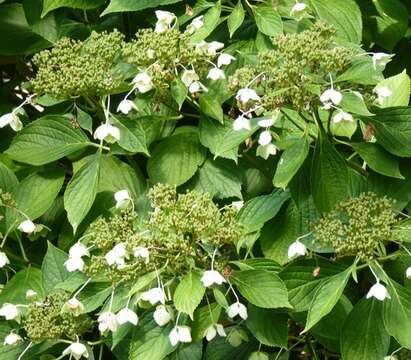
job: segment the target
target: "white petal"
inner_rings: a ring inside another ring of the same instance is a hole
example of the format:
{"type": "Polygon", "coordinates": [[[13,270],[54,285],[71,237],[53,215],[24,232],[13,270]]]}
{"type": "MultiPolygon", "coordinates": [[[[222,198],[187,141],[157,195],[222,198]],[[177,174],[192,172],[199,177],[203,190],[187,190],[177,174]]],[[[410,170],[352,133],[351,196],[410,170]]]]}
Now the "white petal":
{"type": "Polygon", "coordinates": [[[213,42],[208,43],[207,54],[211,56],[217,55],[216,54],[216,52],[224,47],[224,44],[220,42],[216,41],[211,41],[213,42]]]}
{"type": "Polygon", "coordinates": [[[185,70],[182,75],[181,78],[182,82],[188,87],[189,86],[194,82],[199,80],[199,77],[197,73],[193,70],[185,70]]]}
{"type": "Polygon", "coordinates": [[[0,316],[6,317],[4,318],[7,320],[11,320],[16,319],[19,317],[20,313],[17,307],[17,306],[14,305],[9,303],[4,303],[2,307],[0,309],[0,316]]]}
{"type": "Polygon", "coordinates": [[[391,61],[392,55],[380,52],[378,53],[374,53],[372,57],[372,60],[374,69],[386,67],[384,66],[391,61]]]}
{"type": "Polygon", "coordinates": [[[240,317],[244,320],[246,320],[248,316],[248,314],[246,306],[240,303],[238,303],[238,313],[240,317]]]}
{"type": "Polygon", "coordinates": [[[258,101],[261,99],[255,91],[255,90],[248,88],[245,88],[241,89],[237,92],[236,99],[240,101],[240,102],[244,104],[248,103],[251,100],[258,101]]]}
{"type": "Polygon", "coordinates": [[[340,92],[333,89],[326,89],[320,97],[321,102],[322,102],[325,104],[330,102],[335,105],[339,105],[342,100],[342,95],[340,92]]]}
{"type": "Polygon", "coordinates": [[[0,251],[0,268],[2,268],[7,265],[11,263],[10,262],[7,256],[4,252],[0,251]]]}
{"type": "Polygon", "coordinates": [[[136,109],[136,107],[133,101],[125,99],[123,99],[119,104],[117,108],[117,112],[121,112],[126,115],[133,109],[136,109]]]}
{"type": "Polygon", "coordinates": [[[238,315],[239,311],[238,303],[236,302],[229,306],[226,311],[228,316],[231,318],[233,318],[238,315]]]}
{"type": "Polygon", "coordinates": [[[242,200],[240,201],[233,201],[231,205],[235,207],[238,211],[239,210],[244,206],[244,201],[242,200]]]}
{"type": "Polygon", "coordinates": [[[260,127],[267,128],[271,126],[275,123],[275,119],[273,118],[269,118],[267,119],[263,119],[259,121],[258,120],[258,124],[260,127]]]}
{"type": "Polygon", "coordinates": [[[226,336],[226,333],[224,329],[223,325],[219,324],[216,324],[215,326],[218,334],[219,336],[224,337],[226,336]]]}
{"type": "Polygon", "coordinates": [[[32,233],[35,229],[36,227],[34,223],[30,220],[26,220],[22,222],[21,222],[18,228],[20,231],[28,234],[32,233]]]}
{"type": "Polygon", "coordinates": [[[156,323],[161,327],[167,324],[171,319],[171,317],[169,313],[164,305],[161,305],[157,306],[155,311],[153,315],[153,317],[156,323]]]}
{"type": "Polygon", "coordinates": [[[191,335],[191,331],[190,327],[186,326],[177,326],[179,338],[179,341],[184,343],[188,343],[192,341],[191,335]]]}
{"type": "Polygon", "coordinates": [[[263,146],[270,144],[272,140],[272,137],[270,131],[267,130],[262,132],[261,133],[259,136],[258,143],[263,146]]]}
{"type": "Polygon", "coordinates": [[[121,310],[120,310],[116,316],[117,321],[120,325],[124,324],[128,322],[136,326],[138,322],[138,317],[136,313],[130,309],[129,308],[125,308],[121,310]]]}
{"type": "Polygon", "coordinates": [[[169,335],[169,339],[172,346],[176,346],[179,341],[179,336],[178,332],[177,327],[174,327],[171,331],[169,335]]]}
{"type": "Polygon", "coordinates": [[[70,248],[69,253],[69,257],[72,258],[80,258],[84,256],[90,256],[90,255],[89,251],[85,245],[79,242],[77,242],[70,248]]]}
{"type": "Polygon", "coordinates": [[[209,72],[207,76],[208,79],[215,80],[225,79],[225,76],[224,71],[221,70],[221,69],[214,67],[209,72]]]}
{"type": "Polygon", "coordinates": [[[22,341],[22,337],[17,334],[13,332],[11,332],[5,337],[4,341],[4,345],[14,345],[18,342],[22,341]]]}
{"type": "Polygon", "coordinates": [[[205,287],[209,287],[215,284],[221,285],[222,283],[226,282],[225,278],[217,271],[213,270],[208,270],[210,271],[205,271],[201,279],[201,281],[205,287]]]}
{"type": "Polygon", "coordinates": [[[149,257],[150,253],[148,249],[145,247],[139,246],[134,249],[134,257],[139,258],[137,257],[141,257],[144,258],[146,263],[150,262],[149,261],[149,257]]]}
{"type": "Polygon", "coordinates": [[[382,301],[387,298],[390,298],[390,296],[385,286],[378,282],[372,286],[366,296],[367,299],[374,297],[379,300],[382,301]]]}
{"type": "Polygon", "coordinates": [[[2,128],[8,125],[12,122],[15,115],[13,114],[15,113],[8,113],[1,116],[0,117],[0,128],[2,128]]]}
{"type": "Polygon", "coordinates": [[[217,61],[217,66],[220,67],[224,65],[229,65],[232,61],[236,60],[236,58],[229,54],[223,53],[221,53],[218,58],[217,61]]]}
{"type": "Polygon", "coordinates": [[[251,127],[250,120],[241,115],[233,122],[233,130],[235,131],[239,131],[243,129],[250,130],[251,130],[251,127]]]}
{"type": "Polygon", "coordinates": [[[217,334],[217,331],[213,324],[212,325],[208,327],[205,332],[205,336],[207,340],[208,341],[212,341],[210,340],[214,339],[217,334]]]}
{"type": "Polygon", "coordinates": [[[83,271],[85,263],[84,262],[82,259],[83,258],[79,258],[75,257],[76,258],[69,258],[64,264],[68,272],[73,272],[77,270],[82,271],[83,271]]]}
{"type": "Polygon", "coordinates": [[[307,250],[305,245],[300,242],[300,241],[297,240],[289,246],[288,251],[288,258],[290,259],[299,256],[303,256],[305,255],[307,250]]]}
{"type": "Polygon", "coordinates": [[[150,302],[151,305],[156,305],[154,304],[160,303],[164,304],[166,299],[166,297],[163,289],[159,287],[157,287],[149,290],[143,293],[140,297],[142,300],[150,302]]]}
{"type": "Polygon", "coordinates": [[[129,202],[131,199],[130,194],[129,196],[128,190],[120,190],[115,193],[114,196],[116,203],[116,208],[122,208],[126,206],[129,202]]]}
{"type": "Polygon", "coordinates": [[[409,279],[411,279],[411,267],[408,267],[406,270],[406,277],[409,279]]]}

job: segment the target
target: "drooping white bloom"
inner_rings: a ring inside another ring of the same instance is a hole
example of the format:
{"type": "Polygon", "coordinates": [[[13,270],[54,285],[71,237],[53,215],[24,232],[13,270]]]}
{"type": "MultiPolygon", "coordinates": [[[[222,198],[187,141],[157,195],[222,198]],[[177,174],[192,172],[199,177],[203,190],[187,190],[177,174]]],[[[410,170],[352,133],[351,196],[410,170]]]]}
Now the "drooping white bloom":
{"type": "Polygon", "coordinates": [[[300,19],[306,14],[307,8],[307,4],[300,2],[296,2],[290,11],[290,16],[300,19]]]}
{"type": "Polygon", "coordinates": [[[270,155],[276,155],[277,151],[277,147],[274,144],[270,143],[269,144],[264,146],[260,145],[257,148],[257,155],[265,159],[265,160],[269,158],[270,155]]]}
{"type": "Polygon", "coordinates": [[[158,288],[153,288],[141,294],[140,299],[146,301],[150,302],[151,305],[154,305],[158,303],[164,304],[166,300],[166,295],[164,291],[161,287],[156,287],[158,288]]]}
{"type": "Polygon", "coordinates": [[[244,205],[244,201],[242,200],[238,201],[234,201],[232,202],[232,206],[233,206],[238,210],[240,210],[244,205]]]}
{"type": "Polygon", "coordinates": [[[215,56],[218,50],[222,49],[224,47],[224,43],[219,42],[217,41],[213,41],[209,43],[208,42],[207,54],[211,56],[215,56]]]}
{"type": "Polygon", "coordinates": [[[18,115],[13,112],[0,116],[0,128],[2,128],[8,125],[16,132],[21,130],[23,126],[23,125],[18,116],[18,115]]]}
{"type": "Polygon", "coordinates": [[[324,91],[320,97],[320,100],[323,104],[324,109],[330,109],[332,104],[336,106],[340,104],[342,100],[342,95],[339,91],[332,89],[328,89],[324,91]]]}
{"type": "Polygon", "coordinates": [[[260,145],[265,146],[271,143],[272,139],[271,132],[267,130],[262,132],[261,132],[259,136],[258,142],[260,145]]]}
{"type": "Polygon", "coordinates": [[[217,66],[220,67],[226,65],[228,65],[233,61],[237,59],[233,56],[229,54],[225,53],[221,53],[218,58],[217,61],[217,66]]]}
{"type": "Polygon", "coordinates": [[[392,95],[392,92],[388,86],[382,86],[375,88],[374,91],[377,95],[377,101],[381,106],[386,98],[392,95]]]}
{"type": "Polygon", "coordinates": [[[207,328],[204,334],[205,338],[206,336],[207,341],[212,341],[210,340],[214,339],[217,334],[222,337],[226,337],[226,333],[223,326],[220,324],[213,324],[207,328]]]}
{"type": "Polygon", "coordinates": [[[116,208],[122,208],[126,207],[129,203],[131,199],[130,194],[129,196],[128,190],[124,189],[126,190],[121,190],[116,192],[114,195],[114,196],[116,203],[116,208]]]}
{"type": "Polygon", "coordinates": [[[148,249],[147,248],[142,246],[139,246],[134,249],[134,257],[138,258],[139,257],[145,258],[144,259],[146,264],[147,263],[149,262],[149,257],[150,253],[148,249]]]}
{"type": "Polygon", "coordinates": [[[209,287],[215,284],[220,285],[226,282],[225,278],[217,271],[215,270],[209,270],[204,272],[203,276],[201,277],[201,281],[205,287],[209,287]]]}
{"type": "Polygon", "coordinates": [[[167,324],[171,319],[170,313],[169,313],[164,305],[158,305],[156,308],[156,309],[153,314],[153,317],[156,323],[161,327],[167,324]]]}
{"type": "Polygon", "coordinates": [[[175,326],[171,331],[169,335],[169,339],[172,346],[176,346],[179,342],[186,343],[190,343],[192,340],[191,335],[191,331],[190,327],[186,326],[175,326]]]}
{"type": "Polygon", "coordinates": [[[35,291],[31,289],[28,289],[26,292],[25,296],[27,300],[35,300],[37,297],[38,293],[35,291]]]}
{"type": "Polygon", "coordinates": [[[238,315],[244,320],[246,320],[248,316],[248,314],[246,306],[238,301],[229,306],[226,311],[228,316],[231,318],[233,318],[238,315]]]}
{"type": "Polygon", "coordinates": [[[203,22],[204,16],[202,15],[193,19],[191,23],[187,26],[187,32],[190,34],[192,34],[197,30],[203,27],[204,25],[204,20],[203,22]]]}
{"type": "Polygon", "coordinates": [[[98,318],[98,324],[99,322],[98,328],[101,333],[103,333],[107,331],[111,331],[113,332],[117,331],[119,325],[117,319],[116,315],[112,312],[110,311],[106,311],[108,312],[103,312],[98,318]]]}
{"type": "Polygon", "coordinates": [[[244,115],[240,115],[233,123],[233,130],[235,131],[239,131],[243,129],[250,130],[251,130],[251,127],[250,120],[245,117],[244,115]]]}
{"type": "Polygon", "coordinates": [[[109,266],[111,266],[115,264],[120,267],[125,265],[125,258],[127,255],[126,249],[124,243],[120,243],[116,245],[105,255],[105,258],[109,266]]]}
{"type": "Polygon", "coordinates": [[[275,123],[275,119],[273,118],[267,118],[269,119],[265,119],[259,120],[257,124],[261,127],[266,128],[270,127],[271,126],[275,123]]]}
{"type": "Polygon", "coordinates": [[[223,70],[220,69],[216,67],[213,67],[209,72],[207,76],[208,79],[215,80],[225,79],[226,78],[223,70]]]}
{"type": "Polygon", "coordinates": [[[72,258],[81,258],[84,256],[90,256],[90,254],[88,248],[83,244],[79,242],[76,242],[69,250],[69,257],[72,258]]]}
{"type": "Polygon", "coordinates": [[[188,87],[194,82],[199,80],[199,75],[193,70],[185,70],[182,75],[181,78],[182,82],[188,87]]]}
{"type": "Polygon", "coordinates": [[[201,91],[203,91],[207,92],[209,90],[199,81],[195,81],[189,85],[188,89],[191,95],[197,93],[201,91]]]}
{"type": "Polygon", "coordinates": [[[140,93],[145,93],[149,91],[153,88],[153,84],[150,75],[145,72],[142,72],[138,74],[133,78],[132,83],[134,84],[135,88],[137,88],[140,93]]]}
{"type": "Polygon", "coordinates": [[[84,269],[85,262],[81,259],[83,258],[74,258],[76,257],[70,258],[69,256],[68,260],[65,261],[64,265],[66,268],[68,272],[73,272],[77,270],[78,270],[82,272],[84,269]]]}
{"type": "Polygon", "coordinates": [[[376,52],[378,53],[373,53],[372,60],[373,65],[374,69],[380,68],[384,68],[391,60],[392,59],[392,55],[381,52],[376,52]]]}
{"type": "Polygon", "coordinates": [[[342,121],[354,122],[354,119],[352,115],[348,113],[343,111],[338,111],[333,117],[333,121],[334,123],[338,123],[342,121]]]}
{"type": "Polygon", "coordinates": [[[18,320],[20,316],[20,313],[17,306],[13,304],[8,303],[4,303],[2,307],[0,309],[0,316],[6,317],[4,318],[7,320],[18,320]]]}
{"type": "Polygon", "coordinates": [[[72,343],[63,351],[63,355],[70,355],[70,357],[74,357],[75,360],[79,360],[81,357],[88,358],[89,354],[87,349],[85,345],[77,341],[72,343]]]}
{"type": "Polygon", "coordinates": [[[236,95],[236,99],[240,101],[241,102],[239,103],[246,104],[251,100],[255,101],[259,101],[261,99],[255,91],[255,90],[248,88],[239,89],[236,95]]]}
{"type": "Polygon", "coordinates": [[[409,279],[411,279],[411,266],[407,268],[406,271],[406,277],[409,279]]]}
{"type": "Polygon", "coordinates": [[[157,21],[155,28],[155,32],[160,33],[162,33],[170,29],[173,23],[176,19],[176,15],[172,13],[167,11],[158,10],[154,12],[158,20],[157,21]]]}
{"type": "Polygon", "coordinates": [[[13,332],[11,332],[5,337],[4,341],[4,345],[14,345],[19,342],[23,340],[19,335],[13,332]]]}
{"type": "Polygon", "coordinates": [[[26,220],[22,222],[21,222],[19,226],[18,225],[18,230],[25,233],[30,234],[36,229],[36,225],[30,220],[26,220]]]}
{"type": "Polygon", "coordinates": [[[305,245],[298,240],[297,240],[291,244],[288,249],[288,258],[291,259],[295,257],[302,256],[306,255],[307,250],[305,245]]]}
{"type": "Polygon", "coordinates": [[[136,326],[139,320],[137,315],[135,312],[128,308],[124,308],[118,312],[116,316],[118,324],[122,325],[128,322],[136,326]]]}
{"type": "Polygon", "coordinates": [[[137,108],[134,102],[130,100],[126,99],[123,99],[119,104],[117,108],[117,112],[121,112],[126,115],[133,109],[135,109],[136,111],[137,108]]]}
{"type": "Polygon", "coordinates": [[[7,265],[11,263],[10,262],[7,256],[4,252],[0,251],[0,268],[2,268],[7,265]]]}
{"type": "Polygon", "coordinates": [[[94,133],[94,138],[100,140],[104,140],[110,143],[113,143],[120,140],[120,129],[108,123],[104,123],[97,127],[97,128],[94,133]]]}
{"type": "Polygon", "coordinates": [[[390,296],[385,286],[383,285],[378,281],[370,288],[366,296],[367,299],[374,297],[379,300],[382,301],[387,298],[390,298],[390,296]]]}

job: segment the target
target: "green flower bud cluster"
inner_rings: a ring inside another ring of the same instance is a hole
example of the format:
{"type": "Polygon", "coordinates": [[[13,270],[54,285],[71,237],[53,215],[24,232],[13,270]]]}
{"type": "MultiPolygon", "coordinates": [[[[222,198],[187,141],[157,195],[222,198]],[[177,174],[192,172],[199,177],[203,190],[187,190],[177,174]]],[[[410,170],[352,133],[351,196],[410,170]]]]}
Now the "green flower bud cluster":
{"type": "Polygon", "coordinates": [[[44,50],[37,54],[33,58],[33,63],[38,69],[36,76],[31,82],[35,92],[39,95],[48,94],[58,99],[74,98],[83,95],[91,96],[108,94],[121,85],[122,79],[113,75],[112,70],[123,46],[124,35],[116,30],[110,33],[105,32],[101,33],[92,32],[89,38],[83,42],[65,38],[61,40],[50,50],[44,50]]]}
{"type": "Polygon", "coordinates": [[[338,257],[347,256],[357,256],[363,261],[367,261],[377,256],[381,256],[385,250],[384,242],[392,239],[394,235],[392,229],[397,220],[393,210],[392,201],[386,197],[380,198],[373,193],[363,193],[359,197],[346,200],[338,204],[335,209],[324,216],[315,226],[313,231],[316,242],[323,246],[335,248],[335,252],[338,257]]]}
{"type": "Polygon", "coordinates": [[[37,342],[45,340],[55,340],[63,338],[67,338],[73,340],[92,329],[92,320],[86,315],[82,315],[76,316],[72,313],[62,311],[65,302],[69,299],[69,295],[63,292],[48,295],[43,303],[34,303],[29,306],[23,321],[23,326],[28,338],[32,341],[37,342]]]}
{"type": "Polygon", "coordinates": [[[263,95],[262,104],[268,111],[284,106],[291,106],[298,109],[302,109],[308,104],[318,98],[320,92],[319,83],[328,83],[330,74],[334,77],[345,70],[350,63],[353,55],[352,49],[334,46],[333,41],[334,31],[333,27],[321,22],[317,22],[308,30],[299,33],[282,35],[272,38],[274,49],[259,54],[257,66],[247,66],[247,70],[239,69],[230,79],[231,90],[237,90],[250,82],[259,74],[263,74],[260,81],[251,86],[263,95]]]}

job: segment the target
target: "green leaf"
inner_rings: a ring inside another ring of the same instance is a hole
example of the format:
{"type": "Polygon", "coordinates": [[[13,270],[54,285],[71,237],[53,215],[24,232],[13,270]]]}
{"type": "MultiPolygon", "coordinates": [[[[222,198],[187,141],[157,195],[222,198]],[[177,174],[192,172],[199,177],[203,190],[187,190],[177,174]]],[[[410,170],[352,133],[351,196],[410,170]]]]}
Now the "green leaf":
{"type": "Polygon", "coordinates": [[[193,320],[193,313],[200,303],[203,297],[205,292],[205,288],[201,281],[201,276],[198,272],[192,271],[184,276],[177,287],[174,294],[173,299],[176,309],[180,312],[187,313],[193,320]]]}
{"type": "Polygon", "coordinates": [[[367,108],[361,94],[353,92],[344,92],[342,100],[340,106],[343,110],[349,113],[354,114],[365,116],[371,116],[372,114],[367,108]]]}
{"type": "Polygon", "coordinates": [[[230,38],[233,38],[232,37],[236,31],[241,25],[243,22],[245,17],[245,13],[241,0],[238,0],[237,4],[230,15],[227,20],[228,29],[229,29],[230,38]]]}
{"type": "Polygon", "coordinates": [[[12,193],[18,186],[19,182],[17,178],[13,172],[7,166],[1,162],[0,163],[0,189],[7,192],[12,193]]]}
{"type": "Polygon", "coordinates": [[[174,135],[163,140],[156,145],[152,152],[152,157],[148,160],[147,170],[152,183],[167,183],[175,185],[181,185],[190,179],[196,172],[198,168],[206,159],[206,152],[199,142],[197,134],[193,132],[187,132],[174,135]]]}
{"type": "Polygon", "coordinates": [[[176,102],[178,106],[179,111],[180,110],[186,98],[188,93],[188,89],[179,77],[177,77],[172,81],[170,90],[173,98],[176,102]]]}
{"type": "Polygon", "coordinates": [[[312,5],[319,18],[324,21],[327,22],[335,27],[337,32],[337,37],[350,42],[358,44],[361,43],[362,35],[362,19],[361,12],[357,4],[352,0],[333,0],[332,2],[328,0],[311,0],[312,5]]]}
{"type": "Polygon", "coordinates": [[[92,133],[92,118],[89,114],[78,107],[76,107],[77,117],[77,121],[80,126],[85,130],[87,130],[91,135],[92,133]]]}
{"type": "Polygon", "coordinates": [[[351,139],[352,135],[353,136],[357,129],[358,123],[357,119],[354,118],[353,121],[345,120],[341,120],[340,122],[336,122],[332,120],[331,119],[330,129],[332,134],[336,136],[346,137],[351,139]]]}
{"type": "Polygon", "coordinates": [[[304,162],[308,154],[309,150],[309,144],[307,136],[303,136],[302,138],[298,139],[288,148],[283,152],[277,166],[273,181],[274,187],[279,187],[285,189],[291,180],[304,162]]]}
{"type": "Polygon", "coordinates": [[[43,0],[43,7],[42,18],[49,12],[58,8],[63,7],[68,7],[80,9],[90,9],[98,7],[105,3],[105,0],[43,0]]]}
{"type": "Polygon", "coordinates": [[[219,0],[204,14],[203,20],[204,24],[201,28],[196,30],[191,36],[191,42],[196,43],[200,42],[206,38],[214,31],[218,24],[220,19],[221,11],[221,1],[219,0]]]}
{"type": "Polygon", "coordinates": [[[270,6],[257,6],[253,8],[253,12],[256,24],[260,32],[266,35],[270,36],[274,36],[279,35],[283,33],[283,24],[280,15],[270,6]]]}
{"type": "Polygon", "coordinates": [[[383,304],[379,301],[375,299],[370,300],[366,299],[361,299],[355,306],[345,321],[341,337],[341,354],[343,360],[383,359],[387,354],[390,342],[390,338],[384,327],[382,313],[383,304]]]}
{"type": "Polygon", "coordinates": [[[391,95],[384,98],[380,106],[384,108],[394,107],[401,106],[408,106],[410,98],[410,94],[411,90],[410,85],[410,79],[405,70],[403,72],[394,76],[387,78],[383,80],[377,84],[376,88],[380,88],[385,86],[389,88],[391,92],[391,95]]]}
{"type": "Polygon", "coordinates": [[[256,306],[263,308],[290,308],[291,306],[288,301],[288,297],[287,290],[284,284],[277,274],[263,270],[246,270],[244,271],[235,271],[230,279],[244,297],[251,303],[256,306]]]}
{"type": "Polygon", "coordinates": [[[338,76],[335,82],[340,82],[344,81],[367,85],[375,85],[384,79],[384,77],[380,69],[374,69],[372,59],[371,57],[364,54],[364,55],[353,60],[352,64],[345,72],[338,76]]]}
{"type": "Polygon", "coordinates": [[[320,134],[320,135],[315,148],[313,161],[311,178],[312,196],[313,196],[315,205],[320,212],[328,212],[339,202],[349,196],[348,179],[348,172],[346,163],[344,159],[332,144],[330,143],[325,134],[320,134]]]}
{"type": "Polygon", "coordinates": [[[362,142],[360,143],[351,143],[351,145],[356,152],[361,156],[371,169],[383,175],[392,177],[397,178],[404,179],[400,171],[399,166],[398,159],[386,151],[377,144],[373,143],[362,142]]]}
{"type": "Polygon", "coordinates": [[[287,347],[288,339],[288,318],[287,314],[282,314],[269,309],[263,309],[250,305],[248,307],[248,317],[246,321],[247,327],[258,341],[264,345],[276,347],[287,347]]]}
{"type": "Polygon", "coordinates": [[[138,11],[149,8],[155,8],[163,5],[167,5],[177,3],[183,0],[137,0],[139,1],[133,0],[111,0],[108,6],[101,15],[102,16],[115,12],[123,12],[138,11]]]}
{"type": "Polygon", "coordinates": [[[99,151],[89,159],[72,178],[67,187],[64,197],[64,206],[67,212],[67,216],[69,221],[72,226],[75,234],[78,227],[91,208],[95,199],[97,193],[100,168],[101,155],[99,151]]]}
{"type": "Polygon", "coordinates": [[[48,115],[33,122],[27,126],[15,136],[11,145],[6,152],[13,160],[19,161],[37,166],[46,164],[52,162],[90,145],[88,138],[80,129],[75,129],[72,127],[69,119],[63,116],[55,115],[48,115]]]}
{"type": "Polygon", "coordinates": [[[63,251],[59,249],[49,242],[46,255],[44,257],[42,265],[42,280],[43,286],[47,293],[49,293],[55,290],[55,285],[65,281],[69,277],[70,273],[65,269],[64,262],[68,259],[68,255],[63,251]]]}
{"type": "Polygon", "coordinates": [[[281,207],[290,197],[290,195],[288,191],[277,190],[271,194],[259,196],[252,199],[247,202],[238,213],[237,220],[244,225],[248,232],[258,231],[264,224],[266,222],[275,216],[279,211],[281,207]]]}
{"type": "Polygon", "coordinates": [[[353,269],[350,267],[344,271],[321,281],[316,290],[310,306],[308,312],[306,324],[303,333],[306,333],[310,329],[332,310],[340,298],[350,277],[353,269]]]}
{"type": "Polygon", "coordinates": [[[209,95],[205,93],[200,96],[199,101],[201,111],[207,116],[218,121],[223,124],[224,122],[224,116],[222,108],[220,103],[216,97],[214,96],[209,95]]]}

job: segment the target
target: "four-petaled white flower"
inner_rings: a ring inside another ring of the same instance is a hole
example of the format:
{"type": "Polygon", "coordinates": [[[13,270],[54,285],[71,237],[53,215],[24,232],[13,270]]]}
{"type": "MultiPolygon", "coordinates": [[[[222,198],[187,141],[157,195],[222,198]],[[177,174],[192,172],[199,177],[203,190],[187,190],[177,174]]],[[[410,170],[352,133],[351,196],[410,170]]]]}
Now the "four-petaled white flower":
{"type": "Polygon", "coordinates": [[[11,263],[10,262],[7,256],[4,252],[0,251],[0,268],[2,268],[7,265],[11,263]]]}
{"type": "Polygon", "coordinates": [[[154,311],[153,317],[156,323],[161,327],[167,324],[171,319],[170,313],[169,313],[164,305],[159,305],[155,308],[157,309],[154,311]]]}
{"type": "Polygon", "coordinates": [[[392,59],[392,55],[381,52],[376,52],[378,53],[373,53],[372,60],[373,65],[374,69],[380,68],[381,69],[385,67],[391,60],[392,59]]]}
{"type": "Polygon", "coordinates": [[[140,93],[145,93],[149,91],[153,88],[153,85],[151,77],[146,72],[142,72],[138,74],[133,78],[132,83],[133,83],[135,88],[137,88],[140,93]]]}
{"type": "Polygon", "coordinates": [[[197,30],[203,27],[204,25],[204,20],[203,22],[204,16],[202,15],[193,19],[191,23],[187,26],[187,32],[190,34],[192,34],[197,30]]]}
{"type": "Polygon", "coordinates": [[[176,15],[172,13],[167,11],[158,10],[154,12],[158,20],[157,21],[155,27],[155,32],[160,33],[162,33],[168,30],[172,27],[172,25],[176,20],[176,15]]]}
{"type": "Polygon", "coordinates": [[[100,140],[105,140],[106,142],[113,143],[120,140],[120,129],[108,123],[104,123],[97,127],[97,128],[94,133],[94,138],[100,140]]]}
{"type": "Polygon", "coordinates": [[[305,245],[298,240],[297,240],[291,244],[288,249],[288,258],[291,259],[295,257],[302,256],[306,255],[307,251],[307,249],[305,245]]]}
{"type": "Polygon", "coordinates": [[[112,312],[110,311],[106,311],[108,312],[103,312],[98,318],[98,324],[99,322],[98,328],[101,333],[106,333],[104,332],[109,331],[113,332],[117,331],[119,325],[117,319],[116,315],[112,312]]]}
{"type": "Polygon", "coordinates": [[[221,53],[218,58],[217,61],[217,66],[220,67],[226,65],[228,65],[233,61],[237,59],[233,56],[229,54],[225,53],[221,53]]]}
{"type": "Polygon", "coordinates": [[[18,116],[18,115],[13,112],[0,116],[0,128],[2,128],[8,125],[16,132],[21,130],[23,126],[23,125],[18,116]]]}
{"type": "Polygon", "coordinates": [[[392,93],[392,92],[388,86],[381,86],[376,88],[375,87],[374,91],[377,95],[377,103],[380,103],[378,104],[383,105],[385,99],[393,94],[392,93]]]}
{"type": "Polygon", "coordinates": [[[240,210],[244,205],[244,201],[242,200],[238,201],[234,201],[232,202],[232,206],[233,206],[238,210],[240,210]]]}
{"type": "Polygon", "coordinates": [[[11,332],[5,337],[4,341],[4,345],[14,345],[23,340],[22,337],[17,334],[13,332],[11,332]]]}
{"type": "Polygon", "coordinates": [[[382,301],[387,298],[390,298],[390,296],[385,286],[383,285],[378,281],[370,288],[366,296],[367,299],[374,297],[379,300],[382,301]]]}
{"type": "Polygon", "coordinates": [[[233,130],[235,131],[239,131],[243,129],[250,130],[251,130],[251,127],[250,120],[245,117],[244,115],[240,115],[233,123],[233,130]]]}
{"type": "Polygon", "coordinates": [[[216,67],[213,67],[209,72],[207,76],[208,79],[215,80],[225,79],[226,78],[223,70],[220,69],[216,67]]]}
{"type": "Polygon", "coordinates": [[[238,301],[229,306],[226,311],[228,316],[231,318],[233,318],[237,316],[238,315],[244,320],[246,320],[248,316],[248,314],[246,306],[238,301]]]}
{"type": "Polygon", "coordinates": [[[76,242],[69,250],[69,257],[72,258],[81,258],[84,256],[90,256],[89,250],[88,249],[85,245],[80,242],[76,242]]]}
{"type": "Polygon", "coordinates": [[[114,195],[114,196],[116,203],[116,208],[122,208],[126,207],[129,203],[131,199],[130,194],[129,196],[128,190],[124,189],[126,190],[121,190],[116,192],[114,195]]]}
{"type": "Polygon", "coordinates": [[[109,266],[111,266],[115,264],[120,268],[125,266],[125,259],[127,256],[127,252],[124,243],[120,243],[116,245],[105,255],[106,262],[107,262],[109,266]]]}
{"type": "Polygon", "coordinates": [[[164,291],[161,287],[156,287],[158,288],[153,288],[141,294],[140,299],[146,301],[150,302],[151,305],[154,305],[158,303],[164,304],[166,300],[166,295],[164,291]]]}
{"type": "Polygon", "coordinates": [[[117,112],[121,112],[126,115],[133,109],[137,110],[137,107],[133,101],[127,99],[123,99],[119,104],[117,108],[117,112]]]}
{"type": "Polygon", "coordinates": [[[259,120],[257,124],[261,127],[266,128],[267,128],[271,126],[275,123],[275,119],[271,117],[272,118],[270,118],[259,120]]]}
{"type": "Polygon", "coordinates": [[[145,258],[144,259],[146,264],[147,263],[149,262],[149,257],[150,253],[148,249],[147,248],[142,246],[139,246],[134,249],[134,257],[138,258],[139,257],[145,258]]]}
{"type": "Polygon", "coordinates": [[[19,227],[18,225],[18,230],[25,233],[30,234],[34,231],[35,231],[36,227],[36,226],[32,221],[27,219],[27,220],[24,221],[20,223],[19,227]]]}
{"type": "Polygon", "coordinates": [[[215,284],[220,285],[226,282],[225,278],[217,271],[215,270],[206,270],[201,278],[201,281],[205,287],[209,287],[215,284]]]}
{"type": "Polygon", "coordinates": [[[407,268],[406,271],[406,277],[409,279],[411,279],[411,266],[407,268]]]}
{"type": "Polygon", "coordinates": [[[248,88],[239,89],[236,95],[236,99],[240,101],[241,102],[239,103],[246,104],[251,100],[255,101],[259,101],[261,99],[259,95],[257,94],[255,90],[248,88]]]}
{"type": "Polygon", "coordinates": [[[198,81],[199,79],[199,75],[193,70],[185,70],[182,75],[181,78],[182,82],[188,87],[194,82],[198,81]]]}
{"type": "Polygon", "coordinates": [[[84,269],[85,262],[81,259],[83,258],[70,258],[69,256],[68,260],[65,261],[64,265],[66,268],[68,272],[73,272],[77,270],[81,271],[81,273],[84,269]]]}
{"type": "Polygon", "coordinates": [[[333,121],[334,123],[338,123],[342,121],[353,122],[354,120],[354,119],[352,115],[348,113],[343,111],[338,111],[333,117],[333,121]]]}
{"type": "Polygon", "coordinates": [[[263,146],[265,146],[271,143],[272,139],[271,132],[267,130],[261,132],[259,136],[258,143],[263,146]]]}
{"type": "Polygon", "coordinates": [[[336,106],[340,104],[342,100],[342,95],[339,91],[332,89],[328,89],[324,91],[320,97],[320,100],[323,104],[324,109],[329,109],[333,106],[330,105],[334,105],[336,106]]]}
{"type": "Polygon", "coordinates": [[[299,20],[301,20],[303,18],[307,11],[307,4],[300,2],[296,2],[290,11],[290,16],[297,18],[299,20]]]}
{"type": "Polygon", "coordinates": [[[217,334],[222,337],[226,337],[226,333],[223,326],[220,324],[213,324],[207,328],[204,334],[205,338],[206,336],[207,341],[210,341],[214,339],[217,334]]]}
{"type": "Polygon", "coordinates": [[[124,308],[118,312],[116,316],[117,321],[119,325],[121,325],[127,323],[127,322],[133,324],[133,325],[137,325],[139,319],[138,318],[137,314],[132,310],[128,308],[124,308]]]}
{"type": "Polygon", "coordinates": [[[68,355],[71,357],[69,358],[74,357],[74,359],[78,360],[82,357],[86,358],[90,357],[87,349],[85,345],[77,341],[72,343],[63,351],[63,355],[68,355]]]}
{"type": "Polygon", "coordinates": [[[6,317],[4,318],[7,320],[18,320],[20,316],[20,313],[17,306],[13,304],[8,303],[4,303],[2,307],[0,309],[0,316],[6,317]]]}
{"type": "Polygon", "coordinates": [[[186,343],[190,343],[192,340],[191,335],[191,331],[190,327],[186,326],[175,326],[171,331],[169,335],[169,339],[172,346],[176,346],[179,342],[186,343]]]}

